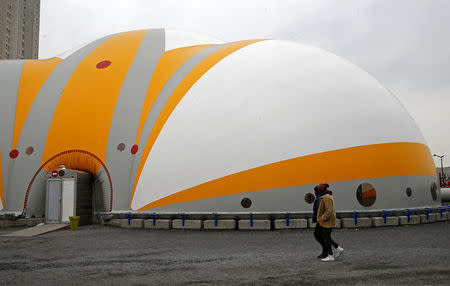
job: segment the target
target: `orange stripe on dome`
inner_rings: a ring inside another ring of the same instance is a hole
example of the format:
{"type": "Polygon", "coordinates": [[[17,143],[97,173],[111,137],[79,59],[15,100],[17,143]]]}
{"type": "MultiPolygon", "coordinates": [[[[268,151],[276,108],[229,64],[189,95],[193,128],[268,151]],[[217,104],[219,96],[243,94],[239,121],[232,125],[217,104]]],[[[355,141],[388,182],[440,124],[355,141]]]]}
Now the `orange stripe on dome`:
{"type": "Polygon", "coordinates": [[[24,64],[20,81],[17,100],[14,125],[14,129],[12,145],[12,149],[16,149],[19,138],[28,113],[34,101],[34,100],[40,89],[50,74],[62,60],[62,59],[56,57],[45,60],[26,60],[24,64]]]}
{"type": "MultiPolygon", "coordinates": [[[[56,107],[48,134],[43,155],[42,162],[45,162],[54,155],[70,149],[77,149],[89,151],[97,156],[103,161],[105,160],[107,144],[111,123],[116,103],[121,87],[129,68],[133,61],[141,42],[148,30],[130,32],[118,34],[107,40],[92,51],[78,66],[69,80],[62,94],[56,107]]],[[[101,164],[95,163],[95,169],[89,171],[95,174],[101,168],[101,164]]],[[[75,158],[67,159],[71,162],[82,162],[75,158]]],[[[50,164],[43,169],[50,171],[50,164]]],[[[92,166],[86,166],[84,168],[92,168],[92,166]]],[[[78,169],[83,169],[81,165],[78,169]]]]}
{"type": "Polygon", "coordinates": [[[134,183],[130,206],[133,200],[138,180],[151,149],[164,125],[177,105],[189,90],[207,71],[224,58],[234,52],[242,48],[262,40],[248,40],[244,41],[236,42],[229,44],[214,52],[203,60],[188,73],[188,74],[181,82],[170,97],[160,114],[152,130],[143,152],[138,168],[134,183]]]}
{"type": "Polygon", "coordinates": [[[414,175],[437,175],[430,151],[426,145],[418,143],[403,143],[389,143],[354,147],[309,155],[266,165],[229,175],[173,194],[148,204],[138,210],[146,210],[173,204],[242,193],[295,186],[360,179],[414,175]]]}
{"type": "Polygon", "coordinates": [[[199,45],[197,46],[183,47],[167,51],[163,54],[156,67],[150,82],[142,109],[135,144],[138,144],[144,125],[152,107],[157,97],[166,83],[179,67],[186,62],[186,61],[199,52],[213,45],[199,45]]]}

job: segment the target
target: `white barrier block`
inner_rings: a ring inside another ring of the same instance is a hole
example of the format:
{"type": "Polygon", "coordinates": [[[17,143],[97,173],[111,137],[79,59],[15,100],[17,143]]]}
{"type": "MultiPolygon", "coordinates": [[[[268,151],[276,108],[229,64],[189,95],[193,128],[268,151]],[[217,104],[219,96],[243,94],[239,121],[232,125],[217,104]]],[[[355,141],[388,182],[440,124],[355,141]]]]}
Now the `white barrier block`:
{"type": "MultiPolygon", "coordinates": [[[[128,219],[120,219],[120,227],[123,228],[131,228],[131,224],[129,224],[128,223],[128,219]]],[[[131,223],[131,221],[129,222],[131,223]]]]}
{"type": "Polygon", "coordinates": [[[340,219],[336,218],[336,221],[335,228],[341,228],[341,225],[342,223],[340,219]]]}
{"type": "Polygon", "coordinates": [[[144,219],[131,219],[130,224],[130,228],[143,228],[144,219]]]}
{"type": "Polygon", "coordinates": [[[175,229],[202,229],[203,221],[201,220],[184,220],[184,227],[181,219],[176,219],[172,221],[172,228],[175,229]]]}
{"type": "Polygon", "coordinates": [[[108,221],[103,222],[105,223],[103,224],[107,226],[120,227],[121,225],[121,221],[123,220],[119,219],[112,219],[108,221]]]}
{"type": "Polygon", "coordinates": [[[421,214],[420,217],[420,222],[423,223],[428,223],[435,222],[436,220],[436,215],[435,213],[431,213],[428,215],[428,219],[426,214],[421,214]]]}
{"type": "Polygon", "coordinates": [[[233,219],[229,219],[231,220],[217,220],[217,227],[215,224],[215,220],[205,220],[204,223],[204,229],[213,230],[221,230],[232,229],[232,230],[236,229],[236,221],[233,219]]]}
{"type": "Polygon", "coordinates": [[[274,221],[274,225],[275,229],[298,229],[307,228],[308,224],[306,219],[289,219],[289,227],[287,224],[287,220],[285,219],[277,219],[274,221]]]}
{"type": "Polygon", "coordinates": [[[155,221],[155,225],[153,225],[153,219],[148,219],[144,221],[144,228],[147,229],[171,229],[172,225],[172,220],[168,219],[156,219],[155,221]]]}
{"type": "Polygon", "coordinates": [[[420,217],[417,215],[410,215],[410,219],[408,222],[408,217],[406,216],[399,216],[399,219],[400,225],[407,225],[420,224],[420,217]]]}
{"type": "Polygon", "coordinates": [[[439,221],[447,221],[448,219],[448,213],[444,212],[443,212],[441,217],[441,214],[440,212],[436,214],[436,220],[439,221]]]}
{"type": "Polygon", "coordinates": [[[373,217],[372,219],[372,223],[374,227],[391,226],[395,226],[399,225],[399,219],[398,217],[388,216],[390,217],[386,217],[386,224],[384,221],[384,217],[373,217]]]}
{"type": "Polygon", "coordinates": [[[357,219],[357,223],[355,226],[355,219],[353,218],[343,218],[341,219],[342,223],[342,227],[347,228],[353,228],[368,227],[372,227],[372,222],[371,218],[363,217],[357,219]]]}
{"type": "Polygon", "coordinates": [[[249,220],[239,220],[238,226],[239,224],[239,229],[250,230],[270,230],[271,228],[271,224],[270,220],[253,220],[253,226],[251,226],[251,221],[249,220]]]}

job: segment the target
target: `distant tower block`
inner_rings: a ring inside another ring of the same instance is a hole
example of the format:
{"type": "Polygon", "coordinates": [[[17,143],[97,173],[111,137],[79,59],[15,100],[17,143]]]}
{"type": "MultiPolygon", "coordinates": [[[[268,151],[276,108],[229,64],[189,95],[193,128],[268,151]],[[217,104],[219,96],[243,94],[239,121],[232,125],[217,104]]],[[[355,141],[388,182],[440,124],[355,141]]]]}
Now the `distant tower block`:
{"type": "Polygon", "coordinates": [[[2,0],[0,3],[0,59],[38,59],[39,41],[40,0],[2,0]]]}

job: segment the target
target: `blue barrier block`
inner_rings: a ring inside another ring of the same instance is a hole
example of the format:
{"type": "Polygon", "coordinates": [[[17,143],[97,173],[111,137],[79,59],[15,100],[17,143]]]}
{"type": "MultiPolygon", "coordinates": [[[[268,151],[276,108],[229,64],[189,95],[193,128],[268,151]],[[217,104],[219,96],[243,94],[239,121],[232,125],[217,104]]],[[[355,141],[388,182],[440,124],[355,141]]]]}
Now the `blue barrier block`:
{"type": "Polygon", "coordinates": [[[127,215],[128,223],[129,226],[131,223],[131,215],[129,212],[127,215]]]}
{"type": "Polygon", "coordinates": [[[153,226],[157,225],[156,224],[156,218],[155,214],[152,214],[153,226]]]}
{"type": "Polygon", "coordinates": [[[217,213],[214,214],[215,222],[215,227],[219,226],[218,225],[218,217],[217,213]]]}
{"type": "Polygon", "coordinates": [[[388,223],[387,222],[387,217],[389,213],[389,211],[384,210],[383,212],[384,224],[388,223]]]}
{"type": "Polygon", "coordinates": [[[250,226],[253,227],[253,215],[254,214],[250,213],[250,226]]]}
{"type": "Polygon", "coordinates": [[[288,211],[286,214],[286,225],[289,226],[290,224],[290,220],[289,222],[290,217],[290,213],[288,211]]]}
{"type": "Polygon", "coordinates": [[[433,210],[428,208],[426,209],[426,213],[427,221],[429,219],[429,215],[432,211],[433,210]]]}
{"type": "Polygon", "coordinates": [[[354,219],[355,227],[358,223],[358,216],[359,214],[356,210],[354,213],[354,219]]]}
{"type": "Polygon", "coordinates": [[[182,220],[182,225],[184,228],[185,224],[185,214],[183,213],[181,214],[182,220]]]}
{"type": "Polygon", "coordinates": [[[443,216],[444,208],[441,207],[439,208],[440,212],[440,216],[442,219],[443,216]]]}
{"type": "Polygon", "coordinates": [[[410,222],[410,215],[411,215],[413,211],[409,209],[407,211],[408,222],[410,222]]]}

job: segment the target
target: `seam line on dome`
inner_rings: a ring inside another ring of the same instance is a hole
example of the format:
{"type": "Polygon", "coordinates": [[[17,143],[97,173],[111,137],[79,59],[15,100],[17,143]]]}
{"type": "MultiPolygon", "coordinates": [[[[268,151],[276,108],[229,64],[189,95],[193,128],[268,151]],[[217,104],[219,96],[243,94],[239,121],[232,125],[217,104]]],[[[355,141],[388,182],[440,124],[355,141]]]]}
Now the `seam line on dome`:
{"type": "Polygon", "coordinates": [[[157,112],[153,113],[151,120],[153,122],[149,136],[145,136],[145,144],[138,144],[144,146],[144,150],[138,164],[137,169],[133,171],[134,184],[132,186],[132,194],[130,204],[131,206],[140,176],[151,149],[158,136],[169,117],[178,104],[190,89],[206,72],[223,59],[236,51],[247,46],[263,40],[249,40],[245,41],[236,42],[214,46],[201,52],[184,64],[180,69],[183,73],[177,73],[173,76],[176,80],[176,87],[174,84],[166,85],[161,92],[166,100],[160,100],[165,104],[157,106],[157,112]],[[178,79],[185,73],[181,80],[178,79]]]}
{"type": "MultiPolygon", "coordinates": [[[[146,33],[128,70],[119,92],[110,126],[106,151],[105,160],[107,165],[116,185],[114,187],[116,200],[116,204],[122,202],[129,202],[130,198],[130,192],[129,188],[132,165],[135,156],[130,157],[130,152],[117,152],[117,144],[124,143],[129,151],[136,134],[139,121],[141,108],[144,103],[149,84],[159,60],[165,51],[165,31],[162,29],[156,29],[150,30],[146,33]]],[[[125,205],[120,207],[128,207],[128,203],[125,205]]]]}

